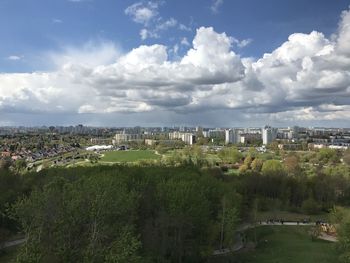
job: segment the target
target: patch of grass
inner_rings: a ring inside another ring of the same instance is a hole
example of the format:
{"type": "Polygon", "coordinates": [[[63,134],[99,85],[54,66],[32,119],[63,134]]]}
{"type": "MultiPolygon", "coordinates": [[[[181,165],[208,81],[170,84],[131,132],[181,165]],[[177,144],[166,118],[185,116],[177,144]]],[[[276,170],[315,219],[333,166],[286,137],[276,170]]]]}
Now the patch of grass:
{"type": "Polygon", "coordinates": [[[227,175],[238,176],[239,174],[239,169],[229,169],[227,173],[227,175]]]}
{"type": "MultiPolygon", "coordinates": [[[[312,241],[309,233],[310,227],[306,226],[265,226],[256,228],[256,234],[258,243],[256,248],[252,251],[240,253],[238,257],[240,259],[236,262],[255,263],[296,263],[294,262],[303,263],[338,263],[338,255],[335,248],[335,244],[327,241],[319,240],[312,241]]],[[[254,240],[254,230],[250,230],[247,232],[248,240],[254,240]]]]}
{"type": "Polygon", "coordinates": [[[142,160],[153,160],[161,158],[161,156],[156,154],[155,153],[154,151],[146,150],[129,150],[127,151],[113,151],[105,152],[103,157],[101,158],[101,162],[134,162],[142,160]]]}

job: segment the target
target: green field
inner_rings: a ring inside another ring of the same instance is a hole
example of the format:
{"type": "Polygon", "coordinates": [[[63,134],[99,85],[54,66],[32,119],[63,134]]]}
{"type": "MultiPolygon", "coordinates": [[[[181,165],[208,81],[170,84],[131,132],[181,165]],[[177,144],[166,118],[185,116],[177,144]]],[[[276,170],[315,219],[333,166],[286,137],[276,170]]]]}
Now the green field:
{"type": "Polygon", "coordinates": [[[101,162],[110,162],[114,163],[123,162],[134,162],[142,160],[155,160],[161,158],[161,156],[154,153],[156,152],[149,150],[129,150],[127,151],[112,151],[106,152],[104,153],[102,159],[101,157],[101,162]]]}
{"type": "MultiPolygon", "coordinates": [[[[310,236],[308,233],[310,227],[306,226],[266,226],[262,227],[256,228],[256,234],[258,242],[257,246],[253,251],[241,252],[238,257],[240,259],[236,262],[253,263],[331,263],[338,263],[338,255],[335,247],[335,243],[321,240],[312,241],[310,236]]],[[[254,240],[254,230],[248,230],[248,240],[254,240]]]]}

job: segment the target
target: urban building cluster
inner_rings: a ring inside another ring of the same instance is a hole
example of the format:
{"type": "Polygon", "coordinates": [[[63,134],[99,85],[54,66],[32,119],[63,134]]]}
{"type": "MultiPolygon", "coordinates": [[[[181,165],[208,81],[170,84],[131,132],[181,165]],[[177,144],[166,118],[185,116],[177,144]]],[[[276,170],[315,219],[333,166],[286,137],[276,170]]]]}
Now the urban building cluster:
{"type": "MultiPolygon", "coordinates": [[[[78,148],[85,148],[97,145],[106,145],[105,149],[127,149],[120,146],[136,143],[151,147],[156,146],[159,144],[172,146],[180,143],[190,145],[197,143],[202,145],[209,144],[213,146],[234,145],[248,146],[251,145],[258,146],[276,143],[280,149],[291,150],[302,150],[326,148],[340,149],[341,150],[350,148],[350,128],[332,128],[300,127],[296,126],[290,127],[282,127],[278,128],[269,126],[248,128],[217,128],[189,127],[142,127],[138,126],[134,127],[122,127],[118,128],[108,127],[88,127],[81,125],[65,127],[60,126],[26,127],[0,127],[0,158],[24,159],[28,161],[34,161],[61,155],[65,153],[71,152],[78,148]]],[[[101,149],[101,147],[93,148],[88,149],[101,149]]]]}
{"type": "Polygon", "coordinates": [[[350,129],[342,128],[306,128],[297,126],[278,128],[267,125],[261,128],[260,127],[246,128],[216,128],[186,127],[142,128],[140,127],[124,129],[117,132],[113,140],[114,145],[124,144],[131,141],[138,142],[143,142],[147,145],[154,145],[158,142],[170,143],[175,140],[180,140],[186,144],[191,145],[197,142],[199,138],[207,138],[209,142],[218,142],[226,145],[231,144],[250,145],[248,144],[261,145],[267,145],[275,141],[279,143],[279,147],[284,149],[297,150],[301,148],[301,143],[306,144],[310,148],[320,148],[327,147],[337,149],[346,149],[350,147],[350,129]]]}

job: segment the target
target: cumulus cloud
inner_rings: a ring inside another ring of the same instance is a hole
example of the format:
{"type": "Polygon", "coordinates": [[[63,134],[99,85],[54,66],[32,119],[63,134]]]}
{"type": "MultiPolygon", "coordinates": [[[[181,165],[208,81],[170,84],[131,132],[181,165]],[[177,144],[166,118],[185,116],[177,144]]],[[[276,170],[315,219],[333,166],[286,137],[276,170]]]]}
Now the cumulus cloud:
{"type": "Polygon", "coordinates": [[[193,46],[180,61],[174,62],[168,60],[167,47],[163,45],[141,46],[119,57],[114,56],[115,63],[105,64],[105,58],[118,53],[109,45],[103,45],[99,48],[100,52],[92,52],[90,48],[84,48],[80,51],[68,48],[65,55],[56,55],[52,56],[55,63],[63,65],[55,72],[24,74],[14,74],[0,75],[0,82],[2,86],[0,97],[0,107],[4,110],[15,107],[19,109],[29,111],[33,102],[33,111],[42,110],[56,111],[61,110],[76,112],[114,112],[147,111],[161,108],[176,109],[180,107],[188,107],[193,101],[193,94],[201,90],[210,90],[212,85],[236,81],[243,78],[244,69],[239,57],[231,49],[231,39],[224,33],[220,34],[215,32],[212,28],[198,28],[193,42],[193,46]],[[72,90],[78,96],[72,96],[72,90]],[[57,107],[63,104],[63,108],[57,107]],[[85,49],[86,57],[83,55],[85,49]],[[99,61],[98,66],[95,61],[99,61]]]}
{"type": "Polygon", "coordinates": [[[186,46],[191,45],[186,53],[175,61],[169,59],[170,49],[163,45],[142,45],[126,53],[121,52],[113,43],[88,44],[80,48],[68,48],[48,56],[56,65],[56,70],[51,72],[38,72],[23,74],[0,74],[0,112],[42,112],[83,114],[84,113],[150,113],[171,112],[175,114],[199,114],[211,116],[213,112],[224,112],[234,119],[240,118],[251,119],[298,121],[323,121],[346,120],[350,115],[350,54],[349,50],[350,22],[350,11],[344,11],[334,38],[329,39],[319,32],[313,31],[308,34],[296,33],[290,35],[286,41],[273,51],[257,59],[249,58],[242,58],[231,49],[239,42],[224,33],[219,33],[210,27],[199,27],[191,44],[185,38],[181,43],[186,46]]]}

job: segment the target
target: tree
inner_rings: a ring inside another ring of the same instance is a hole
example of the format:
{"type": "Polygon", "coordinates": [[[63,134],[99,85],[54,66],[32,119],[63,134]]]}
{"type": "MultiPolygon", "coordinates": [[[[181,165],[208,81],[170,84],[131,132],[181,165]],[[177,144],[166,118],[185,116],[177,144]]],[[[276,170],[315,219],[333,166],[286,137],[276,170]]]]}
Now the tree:
{"type": "Polygon", "coordinates": [[[169,254],[171,262],[182,262],[184,258],[188,257],[192,254],[200,255],[202,253],[197,249],[200,249],[209,228],[209,203],[198,183],[191,181],[174,178],[165,183],[160,184],[158,188],[159,189],[158,198],[162,208],[159,212],[158,224],[162,234],[161,244],[164,255],[169,254]],[[197,246],[190,245],[197,243],[197,246]],[[197,236],[193,234],[197,232],[197,236]]]}
{"type": "Polygon", "coordinates": [[[284,159],[284,164],[288,173],[288,174],[295,175],[299,174],[301,172],[301,168],[299,164],[299,161],[297,157],[298,156],[292,155],[288,156],[284,159]]]}
{"type": "Polygon", "coordinates": [[[253,159],[250,154],[249,155],[248,154],[244,160],[244,165],[246,165],[249,170],[251,167],[251,166],[253,159]]]}
{"type": "Polygon", "coordinates": [[[8,170],[11,166],[12,162],[11,158],[7,157],[6,158],[0,159],[0,170],[2,169],[4,170],[8,170]]]}
{"type": "Polygon", "coordinates": [[[341,207],[334,207],[332,210],[330,219],[333,224],[337,226],[336,228],[337,234],[338,242],[337,246],[340,252],[340,256],[339,258],[341,262],[345,263],[349,263],[350,261],[350,215],[349,211],[341,207]]]}
{"type": "Polygon", "coordinates": [[[339,153],[337,150],[327,148],[323,148],[319,150],[317,157],[320,162],[327,163],[331,162],[332,163],[338,163],[340,162],[340,158],[339,153]]]}
{"type": "Polygon", "coordinates": [[[344,163],[350,166],[350,150],[348,150],[344,152],[343,159],[344,163]]]}
{"type": "Polygon", "coordinates": [[[226,147],[219,151],[218,155],[222,160],[223,162],[232,163],[236,163],[241,161],[243,156],[237,149],[233,147],[229,147],[229,148],[226,147]]]}
{"type": "Polygon", "coordinates": [[[285,170],[284,167],[280,161],[276,160],[268,160],[264,162],[262,168],[262,173],[265,175],[269,175],[274,176],[283,175],[285,174],[285,170]]]}
{"type": "Polygon", "coordinates": [[[137,238],[134,233],[133,223],[135,219],[136,195],[132,191],[128,191],[125,184],[109,176],[100,176],[96,178],[86,178],[72,183],[60,177],[54,178],[52,182],[45,186],[43,190],[36,190],[28,197],[18,202],[13,209],[13,214],[20,222],[28,240],[21,249],[18,260],[20,262],[77,262],[82,260],[86,262],[102,262],[106,256],[109,262],[125,262],[121,261],[111,261],[109,256],[124,258],[128,255],[132,258],[137,256],[137,238]],[[122,243],[124,249],[119,249],[122,243]]]}
{"type": "Polygon", "coordinates": [[[18,159],[20,160],[16,160],[14,164],[14,168],[17,174],[19,174],[21,170],[25,169],[27,165],[26,161],[23,159],[18,159]]]}
{"type": "Polygon", "coordinates": [[[249,167],[245,164],[244,164],[239,167],[239,171],[240,173],[244,173],[249,170],[249,167]]]}
{"type": "Polygon", "coordinates": [[[262,168],[263,164],[263,160],[259,159],[260,158],[255,158],[252,162],[251,167],[253,171],[260,172],[262,168]]]}

